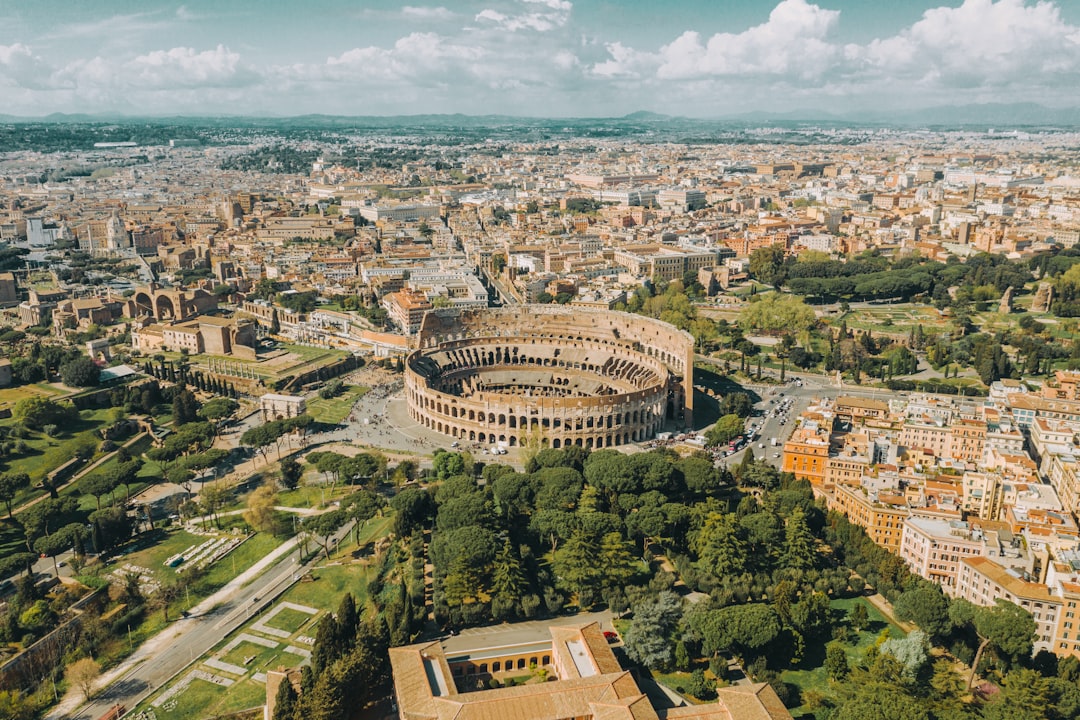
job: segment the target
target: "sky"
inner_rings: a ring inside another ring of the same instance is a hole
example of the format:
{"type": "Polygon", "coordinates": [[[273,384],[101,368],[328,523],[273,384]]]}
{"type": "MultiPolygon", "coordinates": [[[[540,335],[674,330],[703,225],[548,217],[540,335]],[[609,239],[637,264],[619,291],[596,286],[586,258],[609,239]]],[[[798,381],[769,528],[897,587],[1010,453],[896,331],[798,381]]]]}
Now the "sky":
{"type": "Polygon", "coordinates": [[[0,0],[0,113],[27,117],[61,113],[120,113],[132,115],[379,115],[451,113],[554,117],[615,117],[640,110],[705,119],[757,111],[824,110],[838,114],[992,102],[1036,102],[1052,107],[1080,105],[1080,0],[401,0],[0,0]]]}

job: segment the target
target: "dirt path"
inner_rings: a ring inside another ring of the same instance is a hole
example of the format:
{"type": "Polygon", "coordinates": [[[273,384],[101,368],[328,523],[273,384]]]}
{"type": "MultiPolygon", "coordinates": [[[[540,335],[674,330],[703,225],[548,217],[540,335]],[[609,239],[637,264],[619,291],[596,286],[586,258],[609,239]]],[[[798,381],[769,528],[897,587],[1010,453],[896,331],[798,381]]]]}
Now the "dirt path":
{"type": "Polygon", "coordinates": [[[908,633],[918,629],[916,625],[912,623],[900,620],[896,615],[890,603],[879,593],[874,593],[876,594],[863,597],[892,622],[908,633]]]}

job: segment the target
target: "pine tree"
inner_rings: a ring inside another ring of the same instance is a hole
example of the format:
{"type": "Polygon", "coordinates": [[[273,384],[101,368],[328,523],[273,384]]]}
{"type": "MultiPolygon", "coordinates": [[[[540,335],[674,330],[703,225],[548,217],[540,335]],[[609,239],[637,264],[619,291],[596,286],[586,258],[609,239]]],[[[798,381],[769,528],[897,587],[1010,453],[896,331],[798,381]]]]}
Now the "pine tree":
{"type": "Polygon", "coordinates": [[[318,676],[341,656],[340,637],[337,621],[332,614],[327,613],[320,621],[317,630],[311,659],[313,672],[318,676]]]}
{"type": "Polygon", "coordinates": [[[785,524],[785,546],[780,557],[780,564],[784,567],[792,569],[808,570],[813,568],[815,563],[815,546],[813,536],[806,522],[805,515],[801,507],[795,506],[792,510],[785,524]]]}
{"type": "Polygon", "coordinates": [[[355,600],[351,593],[346,593],[339,604],[336,619],[341,646],[346,649],[351,649],[355,644],[359,621],[355,600]]]}
{"type": "Polygon", "coordinates": [[[516,616],[522,595],[527,587],[526,580],[522,572],[520,562],[508,538],[497,556],[493,568],[491,585],[492,605],[492,611],[497,619],[509,619],[516,616]]]}
{"type": "Polygon", "coordinates": [[[273,718],[272,720],[294,720],[296,710],[299,698],[288,677],[287,677],[282,680],[275,698],[275,704],[273,718]]]}

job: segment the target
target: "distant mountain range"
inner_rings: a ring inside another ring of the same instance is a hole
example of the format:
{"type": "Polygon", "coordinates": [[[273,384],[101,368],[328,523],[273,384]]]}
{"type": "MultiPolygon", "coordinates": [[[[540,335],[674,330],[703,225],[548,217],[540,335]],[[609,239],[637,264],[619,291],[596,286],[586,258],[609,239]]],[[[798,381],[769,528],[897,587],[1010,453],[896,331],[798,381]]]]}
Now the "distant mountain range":
{"type": "Polygon", "coordinates": [[[0,123],[122,123],[136,121],[174,125],[316,127],[326,128],[356,126],[377,127],[409,126],[438,128],[500,126],[523,124],[543,126],[570,125],[605,125],[616,126],[621,124],[702,127],[716,124],[725,125],[771,124],[794,125],[805,123],[844,126],[860,125],[994,128],[1023,127],[1080,127],[1080,108],[1050,108],[1034,103],[990,103],[935,107],[915,110],[837,112],[819,109],[800,109],[780,112],[760,111],[727,114],[710,118],[693,118],[640,111],[619,117],[599,118],[544,118],[497,115],[436,114],[379,116],[351,116],[312,114],[295,116],[235,116],[207,115],[133,116],[114,113],[91,114],[79,113],[74,114],[56,113],[41,117],[24,117],[0,114],[0,123]]]}

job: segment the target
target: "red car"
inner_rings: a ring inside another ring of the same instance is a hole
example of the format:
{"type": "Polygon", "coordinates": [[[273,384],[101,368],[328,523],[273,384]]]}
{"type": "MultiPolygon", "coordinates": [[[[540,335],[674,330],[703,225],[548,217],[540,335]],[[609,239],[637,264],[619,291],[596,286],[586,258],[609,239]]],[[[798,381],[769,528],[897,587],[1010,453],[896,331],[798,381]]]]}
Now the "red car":
{"type": "Polygon", "coordinates": [[[613,631],[604,631],[603,636],[609,643],[613,643],[619,641],[619,637],[617,633],[613,631]]]}

